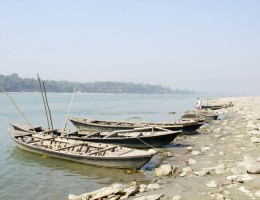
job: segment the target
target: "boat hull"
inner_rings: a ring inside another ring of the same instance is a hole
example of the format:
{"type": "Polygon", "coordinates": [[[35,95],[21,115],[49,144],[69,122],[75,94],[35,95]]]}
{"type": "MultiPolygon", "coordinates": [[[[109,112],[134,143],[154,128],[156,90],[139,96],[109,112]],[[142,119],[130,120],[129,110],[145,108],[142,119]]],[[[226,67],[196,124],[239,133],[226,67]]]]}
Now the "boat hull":
{"type": "Polygon", "coordinates": [[[85,137],[80,138],[76,137],[71,137],[74,139],[85,141],[100,143],[111,144],[118,145],[131,148],[138,148],[140,149],[157,147],[162,147],[172,142],[181,132],[173,132],[175,133],[157,134],[156,133],[152,136],[140,137],[126,137],[122,138],[118,137],[110,138],[83,138],[85,137]]]}
{"type": "Polygon", "coordinates": [[[75,127],[80,131],[88,131],[92,132],[99,131],[109,131],[128,130],[143,127],[147,127],[158,126],[165,129],[173,131],[183,131],[184,134],[189,134],[194,132],[204,124],[203,122],[185,123],[181,124],[167,123],[167,125],[166,125],[163,123],[146,123],[139,126],[138,125],[126,126],[123,125],[119,126],[120,125],[116,126],[107,124],[96,124],[89,122],[81,122],[71,119],[70,120],[75,127]]]}
{"type": "Polygon", "coordinates": [[[71,161],[102,167],[116,168],[125,169],[139,169],[148,162],[150,161],[153,156],[153,154],[148,154],[140,156],[136,156],[120,157],[121,156],[113,157],[106,157],[98,156],[100,157],[92,156],[82,156],[78,155],[68,154],[61,152],[57,152],[52,150],[48,150],[35,146],[29,145],[20,141],[13,137],[12,137],[17,147],[26,151],[39,154],[66,160],[71,161]]]}

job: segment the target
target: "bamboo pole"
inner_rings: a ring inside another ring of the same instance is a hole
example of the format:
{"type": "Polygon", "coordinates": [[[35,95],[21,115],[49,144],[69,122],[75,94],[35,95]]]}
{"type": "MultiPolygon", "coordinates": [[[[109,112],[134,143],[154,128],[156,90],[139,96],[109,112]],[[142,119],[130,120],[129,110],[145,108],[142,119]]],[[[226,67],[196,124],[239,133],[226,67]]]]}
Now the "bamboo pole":
{"type": "Polygon", "coordinates": [[[46,103],[44,98],[42,84],[40,79],[39,74],[37,74],[40,87],[42,97],[44,105],[45,113],[47,121],[49,131],[50,129],[51,131],[50,126],[49,117],[47,112],[46,103]]]}
{"type": "Polygon", "coordinates": [[[72,106],[72,104],[74,97],[75,93],[75,89],[74,87],[73,95],[72,96],[70,105],[67,115],[64,126],[64,128],[62,129],[66,130],[67,123],[69,116],[70,111],[72,106]]]}
{"type": "Polygon", "coordinates": [[[46,91],[44,81],[42,81],[43,85],[44,93],[47,106],[49,114],[51,126],[51,130],[53,131],[53,125],[52,120],[51,113],[48,102],[46,91]]]}
{"type": "Polygon", "coordinates": [[[34,132],[36,132],[34,128],[25,116],[20,110],[13,100],[10,96],[4,89],[0,83],[0,87],[3,92],[8,98],[12,103],[18,112],[30,127],[31,127],[34,132]]]}

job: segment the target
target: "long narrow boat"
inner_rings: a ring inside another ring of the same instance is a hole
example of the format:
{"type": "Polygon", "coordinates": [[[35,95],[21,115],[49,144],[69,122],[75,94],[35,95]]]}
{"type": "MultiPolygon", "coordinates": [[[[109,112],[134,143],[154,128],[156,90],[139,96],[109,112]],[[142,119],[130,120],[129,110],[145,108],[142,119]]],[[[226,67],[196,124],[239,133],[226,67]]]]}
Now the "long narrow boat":
{"type": "Polygon", "coordinates": [[[202,105],[201,108],[202,109],[216,110],[224,108],[232,107],[233,105],[233,104],[231,101],[230,103],[221,105],[202,105]]]}
{"type": "Polygon", "coordinates": [[[69,119],[76,128],[81,131],[109,131],[122,130],[126,130],[138,128],[151,127],[159,127],[173,131],[177,131],[181,130],[185,134],[193,133],[195,131],[199,128],[204,124],[204,121],[198,121],[193,119],[189,120],[182,120],[174,122],[150,122],[144,123],[146,122],[139,123],[120,121],[112,121],[98,120],[94,120],[86,118],[71,118],[69,119]]]}
{"type": "Polygon", "coordinates": [[[213,113],[199,112],[188,112],[186,113],[182,116],[181,117],[182,120],[194,119],[195,117],[195,119],[200,118],[204,119],[206,121],[216,120],[218,119],[218,115],[213,113]]]}
{"type": "Polygon", "coordinates": [[[12,129],[8,129],[9,132],[12,138],[18,147],[24,150],[31,152],[50,156],[58,158],[82,163],[92,165],[103,167],[119,168],[126,169],[139,169],[151,159],[155,153],[153,152],[146,151],[128,148],[115,145],[88,142],[72,139],[57,137],[55,137],[49,134],[45,135],[44,134],[30,131],[21,131],[12,129]]]}
{"type": "MultiPolygon", "coordinates": [[[[118,145],[131,148],[141,148],[162,147],[166,145],[171,143],[178,135],[182,133],[182,131],[171,131],[167,129],[163,129],[159,127],[154,127],[152,128],[149,127],[145,128],[140,128],[129,130],[124,130],[108,132],[83,132],[64,130],[53,130],[53,134],[59,137],[70,139],[74,139],[84,141],[94,142],[101,143],[118,145]]],[[[28,131],[33,132],[33,130],[46,135],[49,132],[39,127],[30,127],[22,125],[11,124],[15,130],[28,131]]]]}

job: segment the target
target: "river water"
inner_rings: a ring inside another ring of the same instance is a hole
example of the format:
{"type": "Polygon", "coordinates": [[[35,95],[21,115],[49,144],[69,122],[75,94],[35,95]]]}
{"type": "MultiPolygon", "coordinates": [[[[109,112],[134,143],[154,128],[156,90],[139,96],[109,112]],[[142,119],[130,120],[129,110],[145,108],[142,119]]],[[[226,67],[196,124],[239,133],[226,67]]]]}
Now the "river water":
{"type": "MultiPolygon", "coordinates": [[[[125,170],[116,169],[100,168],[44,156],[24,151],[16,147],[7,131],[10,127],[10,123],[24,124],[25,122],[13,105],[4,94],[0,94],[0,189],[0,200],[11,200],[15,199],[24,200],[63,200],[67,198],[70,193],[78,195],[83,193],[92,191],[116,182],[128,183],[134,180],[145,180],[147,175],[140,173],[127,174],[125,170]]],[[[75,94],[69,117],[86,117],[95,119],[135,121],[169,121],[176,120],[186,110],[194,110],[198,95],[148,95],[126,94],[75,94]],[[176,114],[169,114],[169,112],[176,112],[176,114]]],[[[10,95],[21,111],[32,124],[47,127],[44,108],[40,93],[11,93],[10,95]]],[[[49,105],[51,110],[54,128],[60,128],[64,126],[71,100],[72,94],[65,94],[49,93],[48,96],[49,105]]],[[[215,95],[199,95],[203,100],[216,97],[215,95]]],[[[68,121],[68,129],[74,129],[73,125],[68,121]]]]}

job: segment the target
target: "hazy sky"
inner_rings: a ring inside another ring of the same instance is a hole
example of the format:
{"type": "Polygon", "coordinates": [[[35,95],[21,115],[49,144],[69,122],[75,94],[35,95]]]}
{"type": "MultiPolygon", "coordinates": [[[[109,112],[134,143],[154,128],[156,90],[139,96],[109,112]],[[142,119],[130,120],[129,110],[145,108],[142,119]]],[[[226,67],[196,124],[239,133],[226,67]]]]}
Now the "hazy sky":
{"type": "Polygon", "coordinates": [[[102,81],[117,81],[141,83],[158,84],[172,88],[186,89],[200,91],[226,93],[260,94],[260,0],[220,0],[216,1],[188,0],[87,0],[9,0],[0,0],[0,74],[8,75],[12,73],[18,73],[21,77],[36,78],[38,72],[42,79],[77,81],[85,82],[102,81]]]}

